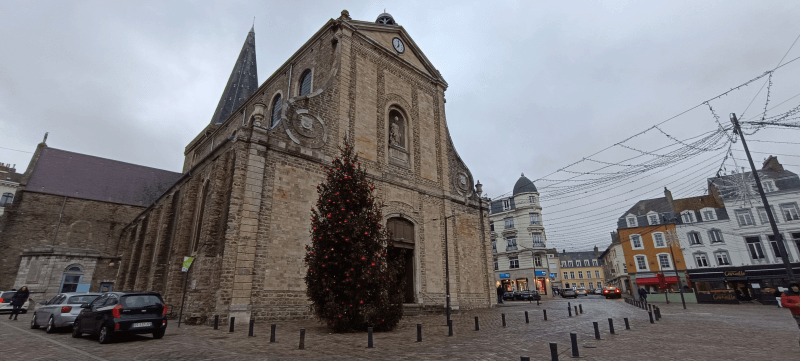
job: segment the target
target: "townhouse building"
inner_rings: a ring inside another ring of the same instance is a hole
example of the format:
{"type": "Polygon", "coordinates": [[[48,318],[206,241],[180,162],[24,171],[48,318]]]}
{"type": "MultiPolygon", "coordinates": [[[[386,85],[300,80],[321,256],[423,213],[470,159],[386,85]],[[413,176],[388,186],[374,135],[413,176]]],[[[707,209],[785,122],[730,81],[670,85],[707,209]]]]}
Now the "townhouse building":
{"type": "Polygon", "coordinates": [[[565,250],[558,254],[564,288],[583,289],[590,291],[604,286],[604,277],[603,264],[600,255],[599,249],[595,246],[593,251],[569,252],[565,250]]]}
{"type": "Polygon", "coordinates": [[[599,257],[604,276],[605,286],[612,286],[618,288],[623,292],[630,293],[631,288],[630,279],[628,273],[627,264],[625,260],[624,251],[618,234],[615,230],[611,235],[612,242],[605,251],[602,252],[599,257]]]}

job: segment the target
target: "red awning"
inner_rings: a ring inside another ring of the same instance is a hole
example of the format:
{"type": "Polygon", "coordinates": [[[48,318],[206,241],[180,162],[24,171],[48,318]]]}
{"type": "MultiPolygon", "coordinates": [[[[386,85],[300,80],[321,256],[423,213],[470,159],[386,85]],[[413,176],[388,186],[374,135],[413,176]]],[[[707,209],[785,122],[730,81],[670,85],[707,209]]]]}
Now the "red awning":
{"type": "MultiPolygon", "coordinates": [[[[635,282],[639,285],[659,285],[660,283],[658,278],[656,277],[653,277],[649,278],[637,278],[635,282]]],[[[669,284],[677,284],[678,282],[678,278],[676,277],[665,277],[666,283],[669,284]]]]}

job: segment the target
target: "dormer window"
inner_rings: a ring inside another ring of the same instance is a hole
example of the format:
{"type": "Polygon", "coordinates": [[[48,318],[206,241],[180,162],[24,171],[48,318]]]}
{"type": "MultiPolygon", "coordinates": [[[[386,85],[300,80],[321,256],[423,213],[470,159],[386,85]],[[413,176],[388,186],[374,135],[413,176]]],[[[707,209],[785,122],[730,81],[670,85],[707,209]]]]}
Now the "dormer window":
{"type": "Polygon", "coordinates": [[[503,210],[509,210],[511,208],[510,205],[510,199],[506,199],[504,200],[503,201],[503,210]]]}
{"type": "Polygon", "coordinates": [[[765,193],[774,192],[776,191],[773,181],[769,180],[771,181],[762,181],[762,186],[765,193]]]}
{"type": "Polygon", "coordinates": [[[686,211],[681,214],[682,219],[684,223],[694,223],[695,221],[694,216],[692,211],[686,211]]]}
{"type": "Polygon", "coordinates": [[[650,225],[655,225],[659,224],[659,219],[658,214],[654,212],[650,212],[649,214],[648,212],[648,220],[650,225]]]}
{"type": "Polygon", "coordinates": [[[628,227],[637,227],[637,221],[635,216],[629,216],[628,215],[627,220],[628,227]]]}
{"type": "Polygon", "coordinates": [[[700,211],[703,221],[711,221],[716,220],[716,213],[714,209],[710,208],[705,208],[700,211]]]}

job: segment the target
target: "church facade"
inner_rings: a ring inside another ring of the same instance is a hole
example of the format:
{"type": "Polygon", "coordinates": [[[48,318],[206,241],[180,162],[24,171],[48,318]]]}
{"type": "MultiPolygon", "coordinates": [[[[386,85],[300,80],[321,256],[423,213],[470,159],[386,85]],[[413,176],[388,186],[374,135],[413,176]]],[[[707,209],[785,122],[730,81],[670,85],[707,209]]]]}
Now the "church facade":
{"type": "Polygon", "coordinates": [[[480,198],[480,187],[456,151],[449,134],[444,110],[446,82],[406,32],[389,14],[381,14],[376,22],[352,20],[345,10],[339,18],[328,21],[261,85],[257,85],[254,34],[251,29],[212,121],[186,148],[183,177],[121,231],[120,269],[115,290],[151,290],[161,292],[174,316],[182,306],[185,323],[205,324],[216,315],[241,321],[311,317],[304,278],[306,269],[303,259],[305,245],[310,244],[310,212],[317,200],[316,186],[326,178],[323,167],[336,157],[346,140],[354,145],[382,203],[385,226],[394,234],[396,246],[408,248],[405,298],[406,309],[430,307],[443,310],[448,286],[453,309],[491,307],[496,300],[488,222],[488,202],[480,198]],[[180,269],[185,256],[196,257],[188,273],[180,269]]]}

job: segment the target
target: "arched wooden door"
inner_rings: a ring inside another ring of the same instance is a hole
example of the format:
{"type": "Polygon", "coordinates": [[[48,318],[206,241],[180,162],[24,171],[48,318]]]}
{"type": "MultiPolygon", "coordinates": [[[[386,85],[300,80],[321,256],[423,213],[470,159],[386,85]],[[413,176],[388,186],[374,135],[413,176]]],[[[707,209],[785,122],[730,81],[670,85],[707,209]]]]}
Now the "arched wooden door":
{"type": "Polygon", "coordinates": [[[393,241],[393,247],[389,249],[389,257],[403,257],[404,271],[401,277],[406,282],[403,290],[405,303],[415,303],[415,282],[414,278],[415,270],[414,254],[415,242],[415,231],[413,223],[403,218],[390,218],[387,222],[387,229],[393,241]],[[404,249],[407,252],[400,252],[404,249]]]}

